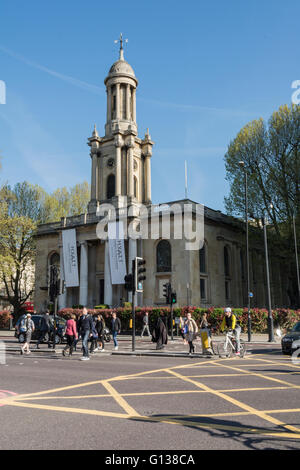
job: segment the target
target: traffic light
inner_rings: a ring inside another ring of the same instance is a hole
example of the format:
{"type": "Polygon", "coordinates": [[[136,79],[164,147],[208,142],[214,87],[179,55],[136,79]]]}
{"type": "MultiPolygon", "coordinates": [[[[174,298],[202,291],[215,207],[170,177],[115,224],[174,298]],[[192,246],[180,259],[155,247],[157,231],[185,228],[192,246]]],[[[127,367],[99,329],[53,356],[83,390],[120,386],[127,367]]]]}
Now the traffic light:
{"type": "Polygon", "coordinates": [[[145,263],[146,265],[146,260],[140,257],[136,257],[135,260],[135,291],[138,292],[143,292],[143,282],[146,278],[145,274],[146,272],[145,263]]]}
{"type": "Polygon", "coordinates": [[[163,285],[163,295],[166,299],[166,304],[169,304],[170,302],[171,286],[171,284],[169,283],[167,283],[163,285]]]}
{"type": "Polygon", "coordinates": [[[171,302],[169,303],[174,304],[177,302],[177,295],[175,291],[174,290],[171,294],[171,302]]]}
{"type": "Polygon", "coordinates": [[[131,274],[129,274],[124,277],[125,283],[125,289],[128,291],[133,291],[133,275],[131,274]]]}

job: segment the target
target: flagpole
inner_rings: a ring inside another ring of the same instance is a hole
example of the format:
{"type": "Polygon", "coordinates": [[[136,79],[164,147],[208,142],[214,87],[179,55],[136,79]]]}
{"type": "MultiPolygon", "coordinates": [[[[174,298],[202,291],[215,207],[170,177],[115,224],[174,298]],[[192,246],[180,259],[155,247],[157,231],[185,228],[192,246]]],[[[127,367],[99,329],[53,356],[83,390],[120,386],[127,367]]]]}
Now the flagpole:
{"type": "Polygon", "coordinates": [[[187,182],[187,162],[185,159],[185,199],[189,198],[188,197],[187,182]]]}

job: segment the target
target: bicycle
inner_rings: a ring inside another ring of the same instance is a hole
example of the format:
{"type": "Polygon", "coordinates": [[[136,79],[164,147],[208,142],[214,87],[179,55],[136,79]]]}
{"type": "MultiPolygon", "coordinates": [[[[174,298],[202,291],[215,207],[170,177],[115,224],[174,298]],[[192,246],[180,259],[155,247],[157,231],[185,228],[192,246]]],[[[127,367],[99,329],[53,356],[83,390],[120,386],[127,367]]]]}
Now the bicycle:
{"type": "MultiPolygon", "coordinates": [[[[225,333],[225,337],[224,341],[219,342],[217,348],[219,357],[225,356],[226,357],[232,357],[236,352],[236,341],[235,336],[232,330],[229,330],[229,331],[225,333]]],[[[246,352],[246,345],[244,341],[240,339],[240,357],[244,357],[246,352]]]]}

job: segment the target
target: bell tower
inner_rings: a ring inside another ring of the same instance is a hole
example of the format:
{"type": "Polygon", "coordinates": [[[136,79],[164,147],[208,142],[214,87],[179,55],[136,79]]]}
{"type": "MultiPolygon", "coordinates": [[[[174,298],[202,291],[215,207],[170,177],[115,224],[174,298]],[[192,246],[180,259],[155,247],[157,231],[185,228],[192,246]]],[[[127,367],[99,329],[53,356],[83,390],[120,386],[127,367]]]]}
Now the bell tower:
{"type": "Polygon", "coordinates": [[[120,39],[114,42],[120,42],[119,60],[114,63],[110,69],[109,73],[104,82],[106,86],[107,98],[107,116],[105,128],[105,135],[109,136],[117,130],[124,131],[132,131],[133,134],[137,135],[136,112],[136,90],[138,83],[133,70],[129,63],[124,60],[123,37],[121,33],[120,39]]]}
{"type": "Polygon", "coordinates": [[[151,203],[151,160],[153,143],[148,128],[143,140],[138,137],[136,117],[136,90],[138,83],[133,70],[129,63],[125,61],[123,43],[127,42],[121,34],[119,40],[115,41],[120,43],[119,58],[111,67],[105,81],[107,96],[107,106],[105,130],[105,136],[100,138],[95,126],[92,137],[88,139],[88,144],[91,148],[92,169],[91,198],[89,205],[89,212],[95,212],[98,205],[104,202],[112,203],[119,207],[134,203],[151,203]]]}

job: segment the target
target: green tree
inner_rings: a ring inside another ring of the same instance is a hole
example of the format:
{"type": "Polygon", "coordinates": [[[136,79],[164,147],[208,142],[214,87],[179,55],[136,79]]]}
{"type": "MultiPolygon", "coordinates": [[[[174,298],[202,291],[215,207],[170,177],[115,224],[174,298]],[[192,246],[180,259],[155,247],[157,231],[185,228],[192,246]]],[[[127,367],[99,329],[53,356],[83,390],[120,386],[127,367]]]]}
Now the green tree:
{"type": "MultiPolygon", "coordinates": [[[[300,226],[300,106],[293,105],[289,107],[285,105],[274,112],[266,124],[262,119],[252,121],[242,128],[233,141],[229,145],[225,158],[226,178],[230,184],[230,191],[229,196],[225,198],[225,206],[228,214],[244,218],[245,203],[244,194],[244,170],[248,175],[248,195],[249,215],[255,219],[257,226],[261,217],[267,217],[271,225],[269,232],[271,243],[270,249],[275,253],[279,253],[285,261],[291,265],[294,264],[295,254],[293,248],[293,232],[292,227],[293,215],[296,219],[296,224],[298,235],[300,226]],[[245,165],[244,169],[240,166],[239,161],[243,161],[245,165]]],[[[295,266],[293,268],[295,274],[295,266]]]]}
{"type": "Polygon", "coordinates": [[[45,222],[52,222],[59,221],[63,217],[78,215],[86,212],[88,203],[90,198],[90,188],[88,183],[85,182],[81,184],[77,184],[69,189],[65,187],[57,189],[51,194],[46,194],[44,200],[45,214],[45,222]]]}
{"type": "Polygon", "coordinates": [[[286,235],[280,224],[286,224],[286,229],[290,230],[293,214],[299,218],[300,208],[300,106],[292,105],[291,107],[285,106],[280,107],[278,111],[274,112],[267,125],[262,119],[252,121],[243,128],[229,146],[225,158],[226,178],[230,184],[230,194],[225,199],[225,206],[229,214],[241,216],[244,214],[244,175],[238,161],[245,161],[245,169],[249,176],[248,183],[249,213],[253,214],[255,219],[265,214],[272,223],[278,236],[286,235]]]}
{"type": "Polygon", "coordinates": [[[4,288],[5,294],[0,296],[1,299],[6,300],[13,306],[14,313],[17,317],[25,302],[31,297],[34,287],[34,277],[35,243],[34,236],[37,225],[42,219],[42,206],[39,200],[39,193],[31,184],[25,183],[19,183],[12,189],[7,185],[2,188],[0,192],[1,203],[0,206],[0,281],[4,288]]]}

